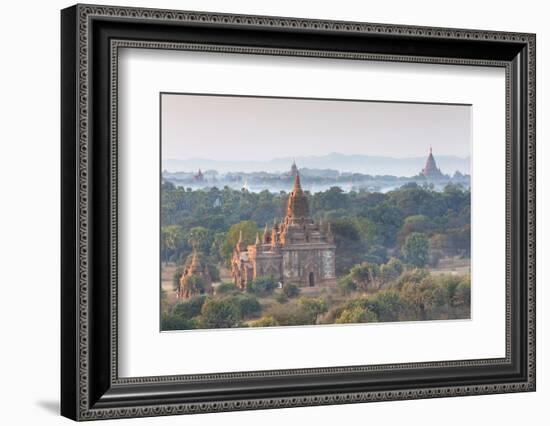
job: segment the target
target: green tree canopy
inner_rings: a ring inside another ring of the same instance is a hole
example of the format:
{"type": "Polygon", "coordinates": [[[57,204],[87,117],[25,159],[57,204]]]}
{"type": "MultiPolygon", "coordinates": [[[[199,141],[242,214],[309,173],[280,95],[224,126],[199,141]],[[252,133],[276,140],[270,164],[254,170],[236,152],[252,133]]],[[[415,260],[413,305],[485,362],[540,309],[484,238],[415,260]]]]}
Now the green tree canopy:
{"type": "Polygon", "coordinates": [[[206,228],[201,226],[197,226],[190,229],[187,235],[187,242],[194,250],[202,252],[207,252],[212,241],[211,232],[206,228]]]}
{"type": "Polygon", "coordinates": [[[171,253],[179,248],[182,243],[184,239],[184,235],[183,228],[178,225],[165,225],[161,227],[161,236],[160,241],[162,258],[166,262],[168,258],[171,253]]]}
{"type": "Polygon", "coordinates": [[[355,282],[358,288],[364,291],[369,291],[373,290],[377,288],[377,280],[379,273],[379,269],[378,265],[372,263],[364,262],[355,266],[351,269],[350,274],[351,279],[355,282]]]}
{"type": "Polygon", "coordinates": [[[247,288],[247,292],[260,296],[266,296],[271,294],[277,286],[277,283],[273,277],[269,276],[260,276],[248,283],[247,288]]]}
{"type": "Polygon", "coordinates": [[[412,232],[406,239],[402,249],[402,255],[406,262],[418,267],[423,267],[427,264],[429,257],[429,241],[425,233],[412,232]]]}
{"type": "Polygon", "coordinates": [[[392,257],[387,263],[380,266],[380,276],[383,282],[387,283],[397,279],[404,271],[404,267],[402,263],[398,258],[392,257]]]}
{"type": "Polygon", "coordinates": [[[253,244],[257,235],[260,231],[256,223],[250,219],[245,221],[242,221],[231,226],[226,236],[225,242],[221,245],[221,255],[228,265],[231,259],[232,254],[242,232],[242,239],[243,247],[253,244]]]}
{"type": "Polygon", "coordinates": [[[360,323],[377,322],[377,315],[368,308],[364,308],[359,306],[355,306],[344,309],[336,319],[335,322],[337,324],[360,323]]]}
{"type": "Polygon", "coordinates": [[[202,307],[201,316],[203,328],[229,328],[237,326],[241,320],[238,306],[231,299],[208,299],[202,307]]]}

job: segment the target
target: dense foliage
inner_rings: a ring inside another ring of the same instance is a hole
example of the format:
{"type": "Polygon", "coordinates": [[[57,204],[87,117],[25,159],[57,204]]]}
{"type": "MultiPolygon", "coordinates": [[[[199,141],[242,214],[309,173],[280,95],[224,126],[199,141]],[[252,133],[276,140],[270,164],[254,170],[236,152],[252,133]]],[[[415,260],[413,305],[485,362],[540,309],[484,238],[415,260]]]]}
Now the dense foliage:
{"type": "MultiPolygon", "coordinates": [[[[325,231],[330,227],[336,247],[336,270],[338,285],[336,290],[303,289],[286,282],[281,288],[274,278],[261,276],[249,283],[245,293],[231,283],[220,283],[220,268],[228,267],[235,245],[240,237],[244,248],[262,234],[264,226],[284,218],[288,194],[264,192],[255,193],[224,188],[191,190],[164,183],[162,188],[161,231],[161,261],[175,263],[174,286],[178,288],[181,275],[195,252],[215,283],[213,292],[168,304],[166,292],[161,293],[163,330],[357,323],[462,318],[470,317],[470,276],[449,273],[435,274],[430,272],[442,258],[470,258],[470,191],[451,183],[441,193],[430,187],[410,184],[386,193],[360,191],[344,192],[337,186],[308,196],[311,214],[314,220],[321,220],[325,231]]],[[[198,279],[187,283],[195,290],[206,286],[198,279]]]]}
{"type": "MultiPolygon", "coordinates": [[[[434,267],[442,256],[470,256],[470,192],[455,184],[448,184],[442,192],[412,183],[386,193],[359,191],[346,193],[336,186],[320,193],[308,194],[311,216],[316,220],[322,219],[325,228],[330,223],[338,253],[336,271],[338,276],[348,273],[354,266],[361,263],[385,264],[392,255],[419,267],[429,264],[434,267]]],[[[288,194],[284,192],[274,193],[267,191],[256,193],[231,189],[227,187],[194,190],[177,187],[170,183],[164,183],[162,187],[161,214],[161,255],[163,261],[172,261],[180,263],[195,249],[206,256],[211,264],[228,263],[234,246],[241,234],[244,245],[252,244],[265,225],[284,218],[288,194]]]]}
{"type": "Polygon", "coordinates": [[[343,298],[324,292],[319,297],[301,297],[288,298],[282,289],[274,290],[276,297],[260,298],[252,294],[238,292],[196,296],[176,304],[162,315],[162,330],[178,329],[252,327],[383,322],[470,318],[470,276],[440,275],[434,276],[424,269],[413,268],[404,271],[397,277],[389,281],[384,281],[382,277],[377,278],[377,290],[364,292],[356,281],[363,277],[351,273],[343,278],[346,282],[355,284],[354,289],[349,289],[343,298]]]}

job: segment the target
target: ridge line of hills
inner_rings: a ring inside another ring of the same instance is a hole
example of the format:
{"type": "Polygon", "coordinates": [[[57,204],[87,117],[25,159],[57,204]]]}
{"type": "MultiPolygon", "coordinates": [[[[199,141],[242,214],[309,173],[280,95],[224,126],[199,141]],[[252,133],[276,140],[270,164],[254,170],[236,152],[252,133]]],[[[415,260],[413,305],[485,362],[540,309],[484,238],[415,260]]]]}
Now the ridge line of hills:
{"type": "MultiPolygon", "coordinates": [[[[336,170],[341,173],[351,172],[374,175],[412,176],[418,174],[424,166],[427,156],[419,157],[398,158],[386,156],[373,156],[367,155],[331,153],[326,155],[314,156],[281,157],[266,161],[213,160],[197,158],[181,159],[162,159],[162,169],[170,172],[197,171],[199,168],[204,171],[213,169],[221,173],[232,172],[253,172],[284,173],[290,169],[291,164],[295,161],[299,169],[336,170]]],[[[456,170],[463,174],[470,174],[470,157],[462,157],[447,155],[434,155],[437,165],[444,174],[453,175],[456,170]]]]}

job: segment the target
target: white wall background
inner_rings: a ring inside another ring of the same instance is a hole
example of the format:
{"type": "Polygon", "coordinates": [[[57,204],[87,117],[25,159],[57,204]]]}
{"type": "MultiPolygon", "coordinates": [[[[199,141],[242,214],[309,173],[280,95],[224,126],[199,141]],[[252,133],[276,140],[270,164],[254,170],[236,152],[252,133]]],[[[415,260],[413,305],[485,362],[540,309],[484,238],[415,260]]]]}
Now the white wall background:
{"type": "MultiPolygon", "coordinates": [[[[68,420],[58,416],[59,392],[59,123],[59,9],[73,4],[66,1],[52,0],[47,2],[29,1],[2,4],[0,87],[0,197],[0,324],[2,335],[0,346],[0,395],[2,424],[69,424],[68,420]]],[[[123,424],[252,425],[272,425],[308,423],[318,425],[350,424],[465,425],[489,421],[498,425],[547,424],[550,395],[550,337],[549,292],[546,287],[550,274],[547,260],[550,256],[550,196],[545,187],[550,184],[550,170],[545,165],[550,159],[549,147],[546,143],[549,127],[545,119],[550,113],[550,95],[546,78],[550,75],[550,34],[544,2],[535,0],[513,1],[506,0],[445,2],[428,0],[371,2],[346,0],[332,1],[279,0],[262,2],[250,0],[150,0],[114,1],[103,0],[103,4],[121,4],[137,6],[391,23],[533,32],[537,33],[538,179],[538,389],[536,393],[379,403],[147,419],[108,421],[102,424],[123,424]]]]}

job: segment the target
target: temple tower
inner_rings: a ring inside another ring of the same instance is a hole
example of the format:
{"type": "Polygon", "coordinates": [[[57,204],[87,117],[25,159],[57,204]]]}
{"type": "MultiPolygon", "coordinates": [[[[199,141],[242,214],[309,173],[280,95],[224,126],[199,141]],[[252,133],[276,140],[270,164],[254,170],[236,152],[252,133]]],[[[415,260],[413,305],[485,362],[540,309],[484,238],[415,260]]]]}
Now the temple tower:
{"type": "Polygon", "coordinates": [[[197,252],[193,252],[193,256],[191,262],[185,269],[180,279],[180,283],[178,295],[178,299],[186,299],[201,294],[212,292],[212,281],[207,266],[203,266],[200,261],[197,252]]]}
{"type": "Polygon", "coordinates": [[[421,175],[428,178],[440,178],[445,177],[439,168],[438,168],[432,152],[432,148],[430,145],[429,155],[427,159],[424,167],[421,172],[421,175]]]}

